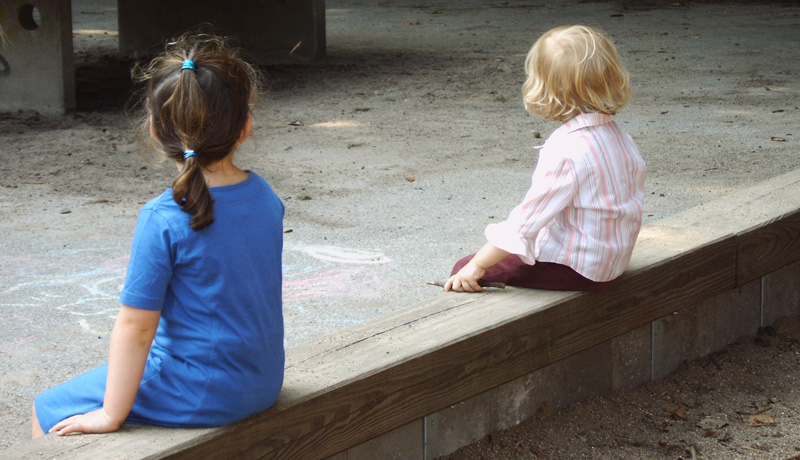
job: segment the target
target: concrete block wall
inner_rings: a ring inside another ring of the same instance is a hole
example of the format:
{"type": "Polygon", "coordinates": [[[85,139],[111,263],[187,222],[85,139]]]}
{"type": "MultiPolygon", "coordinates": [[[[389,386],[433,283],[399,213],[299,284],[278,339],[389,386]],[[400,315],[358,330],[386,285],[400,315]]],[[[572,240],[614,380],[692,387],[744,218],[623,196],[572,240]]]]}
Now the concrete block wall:
{"type": "Polygon", "coordinates": [[[772,273],[766,276],[762,277],[762,325],[772,325],[778,318],[797,315],[800,302],[800,290],[797,283],[800,279],[800,262],[797,262],[772,273]]]}
{"type": "Polygon", "coordinates": [[[685,361],[701,357],[723,348],[743,336],[755,334],[760,327],[772,324],[779,318],[800,315],[800,262],[782,268],[761,278],[670,314],[638,328],[433,414],[328,459],[331,460],[370,460],[374,459],[419,460],[434,460],[482,438],[493,431],[514,426],[542,411],[556,411],[578,401],[624,388],[632,388],[651,380],[663,379],[685,361]]]}
{"type": "Polygon", "coordinates": [[[59,115],[75,109],[75,83],[73,61],[71,6],[70,0],[49,0],[45,1],[23,0],[5,0],[0,3],[0,112],[11,112],[19,110],[34,110],[47,115],[59,115]]]}

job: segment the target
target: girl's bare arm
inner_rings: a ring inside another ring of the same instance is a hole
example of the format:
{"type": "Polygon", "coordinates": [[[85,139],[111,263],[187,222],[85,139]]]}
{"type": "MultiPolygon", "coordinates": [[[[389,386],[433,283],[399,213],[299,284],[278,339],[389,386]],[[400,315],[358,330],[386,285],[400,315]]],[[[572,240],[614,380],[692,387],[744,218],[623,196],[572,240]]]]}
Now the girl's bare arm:
{"type": "Polygon", "coordinates": [[[118,430],[130,412],[140,384],[150,347],[156,332],[161,312],[144,310],[122,305],[111,335],[108,376],[103,408],[87,414],[77,415],[64,420],[55,425],[50,431],[63,435],[75,432],[90,433],[104,433],[118,430]]]}

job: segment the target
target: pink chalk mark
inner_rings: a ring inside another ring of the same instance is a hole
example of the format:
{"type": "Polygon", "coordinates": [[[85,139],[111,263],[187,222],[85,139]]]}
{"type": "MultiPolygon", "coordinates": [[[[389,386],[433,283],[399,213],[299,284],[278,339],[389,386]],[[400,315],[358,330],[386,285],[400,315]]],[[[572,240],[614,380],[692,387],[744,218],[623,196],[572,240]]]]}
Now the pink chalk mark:
{"type": "Polygon", "coordinates": [[[0,349],[3,349],[9,347],[23,344],[29,342],[37,337],[36,335],[32,335],[22,339],[12,342],[0,345],[0,349]]]}
{"type": "Polygon", "coordinates": [[[32,324],[33,322],[31,319],[20,316],[16,314],[12,314],[13,318],[14,318],[27,323],[32,324]]]}
{"type": "Polygon", "coordinates": [[[117,269],[121,269],[126,268],[130,258],[130,254],[126,254],[128,255],[118,257],[108,260],[103,263],[103,268],[107,270],[112,271],[117,269]]]}
{"type": "Polygon", "coordinates": [[[354,270],[337,269],[326,271],[310,278],[290,280],[284,280],[283,291],[284,300],[297,300],[328,297],[358,297],[362,298],[381,295],[378,287],[382,284],[376,276],[366,273],[359,269],[354,270]]]}
{"type": "Polygon", "coordinates": [[[331,270],[322,273],[312,278],[284,281],[284,298],[289,299],[319,297],[333,295],[347,291],[347,283],[351,276],[349,271],[343,270],[331,270]]]}

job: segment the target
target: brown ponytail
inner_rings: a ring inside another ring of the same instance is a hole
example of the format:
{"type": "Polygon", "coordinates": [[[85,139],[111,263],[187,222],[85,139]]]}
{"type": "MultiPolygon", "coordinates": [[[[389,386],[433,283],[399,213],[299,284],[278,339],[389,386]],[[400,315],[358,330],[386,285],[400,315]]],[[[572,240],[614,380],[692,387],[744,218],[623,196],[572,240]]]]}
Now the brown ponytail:
{"type": "Polygon", "coordinates": [[[213,206],[214,202],[206,183],[198,161],[195,156],[184,161],[184,165],[172,184],[173,194],[173,198],[177,203],[182,205],[182,210],[192,215],[190,222],[190,226],[195,230],[199,230],[209,225],[214,222],[213,211],[213,206]]]}
{"type": "Polygon", "coordinates": [[[213,211],[214,202],[203,176],[203,169],[221,160],[233,152],[250,115],[250,111],[258,95],[259,78],[256,70],[237,56],[221,37],[200,34],[187,35],[167,44],[165,53],[140,72],[139,80],[147,82],[146,95],[147,122],[151,129],[154,144],[166,157],[183,165],[172,186],[173,198],[191,216],[190,225],[195,230],[201,230],[214,222],[213,211]],[[184,159],[186,150],[192,150],[195,154],[184,159]]]}

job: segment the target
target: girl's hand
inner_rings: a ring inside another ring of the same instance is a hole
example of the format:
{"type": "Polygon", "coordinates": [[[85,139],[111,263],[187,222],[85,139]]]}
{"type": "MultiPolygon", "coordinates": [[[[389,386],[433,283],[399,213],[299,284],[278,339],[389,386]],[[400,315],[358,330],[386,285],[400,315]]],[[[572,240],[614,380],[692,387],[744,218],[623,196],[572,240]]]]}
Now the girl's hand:
{"type": "Polygon", "coordinates": [[[71,433],[105,433],[117,431],[123,423],[111,422],[111,420],[102,408],[95,411],[85,414],[73,416],[60,422],[53,427],[49,432],[56,432],[60,437],[71,433]]]}
{"type": "Polygon", "coordinates": [[[452,290],[460,292],[482,292],[483,288],[479,285],[478,280],[484,276],[486,269],[480,267],[471,261],[458,272],[449,278],[444,287],[445,292],[452,290]]]}

